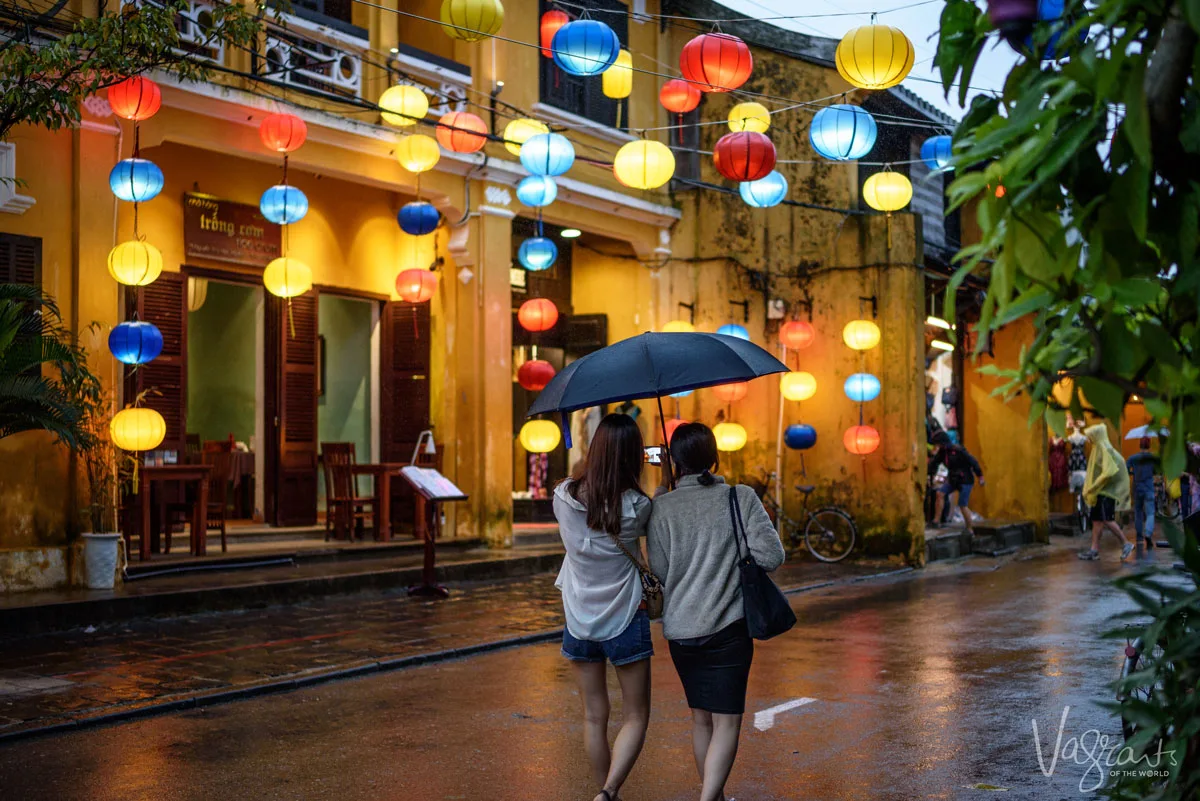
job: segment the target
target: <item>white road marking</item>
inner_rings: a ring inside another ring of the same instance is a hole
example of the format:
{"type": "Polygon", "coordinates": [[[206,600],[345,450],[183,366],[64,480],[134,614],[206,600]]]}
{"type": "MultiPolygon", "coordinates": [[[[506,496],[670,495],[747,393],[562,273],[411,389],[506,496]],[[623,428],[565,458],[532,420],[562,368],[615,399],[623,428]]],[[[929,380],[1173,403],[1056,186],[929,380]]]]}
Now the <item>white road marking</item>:
{"type": "Polygon", "coordinates": [[[818,699],[803,697],[786,702],[756,713],[754,717],[754,728],[760,731],[766,731],[773,727],[777,715],[814,702],[818,699]]]}

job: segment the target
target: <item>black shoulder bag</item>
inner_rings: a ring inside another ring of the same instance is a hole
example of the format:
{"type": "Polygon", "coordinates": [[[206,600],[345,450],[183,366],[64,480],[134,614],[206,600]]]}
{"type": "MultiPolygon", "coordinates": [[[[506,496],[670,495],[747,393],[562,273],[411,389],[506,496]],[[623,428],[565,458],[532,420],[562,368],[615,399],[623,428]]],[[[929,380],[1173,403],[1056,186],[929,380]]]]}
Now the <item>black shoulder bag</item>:
{"type": "Polygon", "coordinates": [[[750,636],[759,640],[766,640],[787,632],[796,624],[797,619],[787,599],[768,574],[755,560],[750,549],[741,514],[735,486],[730,488],[729,502],[735,541],[738,551],[738,563],[744,608],[744,614],[750,636]],[[746,553],[742,555],[743,542],[746,553]]]}

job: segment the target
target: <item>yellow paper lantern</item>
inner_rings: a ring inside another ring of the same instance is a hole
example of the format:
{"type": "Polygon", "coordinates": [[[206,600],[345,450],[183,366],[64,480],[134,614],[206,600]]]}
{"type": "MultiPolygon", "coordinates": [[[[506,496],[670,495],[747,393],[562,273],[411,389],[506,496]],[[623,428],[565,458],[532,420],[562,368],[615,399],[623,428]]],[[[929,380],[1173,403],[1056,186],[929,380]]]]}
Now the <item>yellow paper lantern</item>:
{"type": "Polygon", "coordinates": [[[664,325],[662,329],[663,333],[690,333],[695,331],[694,325],[686,321],[680,320],[674,320],[664,325]]]}
{"type": "Polygon", "coordinates": [[[397,160],[404,169],[414,173],[422,173],[431,169],[440,161],[440,148],[434,138],[423,134],[413,134],[404,137],[397,143],[395,151],[397,160]]]}
{"type": "Polygon", "coordinates": [[[277,296],[284,298],[290,298],[305,294],[312,288],[312,273],[310,268],[302,262],[294,258],[288,257],[281,257],[273,260],[266,266],[263,276],[263,283],[267,290],[277,296]]]}
{"type": "Polygon", "coordinates": [[[867,25],[850,30],[841,40],[836,50],[835,60],[838,73],[852,85],[863,89],[878,90],[896,86],[908,75],[914,64],[914,48],[907,36],[899,29],[884,25],[867,25]]]}
{"type": "Polygon", "coordinates": [[[561,433],[559,427],[551,420],[530,420],[523,425],[519,433],[519,440],[523,448],[529,453],[547,453],[554,450],[558,445],[561,439],[561,433]]]}
{"type": "Polygon", "coordinates": [[[910,202],[913,192],[912,186],[908,178],[902,174],[888,171],[874,174],[867,179],[863,187],[863,198],[868,205],[874,209],[889,213],[903,208],[910,202]]]}
{"type": "Polygon", "coordinates": [[[385,123],[398,127],[407,127],[412,126],[425,117],[429,108],[428,98],[422,90],[413,85],[396,85],[385,90],[380,97],[378,103],[381,109],[381,116],[385,123]]]}
{"type": "Polygon", "coordinates": [[[605,96],[612,99],[623,99],[629,97],[632,89],[633,63],[631,53],[625,49],[620,49],[616,60],[609,68],[602,73],[602,91],[605,96]]]}
{"type": "Polygon", "coordinates": [[[141,407],[122,409],[110,420],[110,436],[113,443],[117,448],[127,451],[146,451],[156,449],[162,442],[166,433],[166,423],[161,414],[153,409],[141,407]]]}
{"type": "Polygon", "coordinates": [[[853,320],[845,326],[843,332],[843,340],[847,346],[855,350],[868,350],[878,345],[881,338],[880,328],[874,322],[867,320],[853,320]]]}
{"type": "Polygon", "coordinates": [[[763,133],[770,128],[770,111],[764,106],[756,102],[747,102],[735,105],[729,114],[728,123],[730,130],[736,132],[747,131],[763,133]]]}
{"type": "Polygon", "coordinates": [[[616,177],[623,184],[632,188],[645,190],[659,188],[670,180],[675,170],[675,158],[670,148],[660,142],[653,140],[639,140],[627,143],[619,149],[614,159],[613,169],[616,177]]]}
{"type": "Polygon", "coordinates": [[[814,376],[807,372],[790,372],[781,376],[780,383],[780,390],[783,397],[788,400],[795,401],[801,401],[808,400],[816,394],[817,384],[814,376]]]}
{"type": "Polygon", "coordinates": [[[159,277],[163,269],[163,259],[159,250],[148,243],[134,240],[120,243],[110,251],[107,262],[110,275],[120,284],[131,286],[144,286],[150,284],[159,277]]]}
{"type": "Polygon", "coordinates": [[[443,0],[440,13],[443,29],[450,37],[467,42],[475,42],[491,36],[498,32],[504,20],[504,10],[500,0],[443,0]]]}
{"type": "Polygon", "coordinates": [[[506,149],[513,155],[519,157],[521,145],[528,139],[536,134],[549,133],[549,127],[540,121],[529,118],[517,118],[508,123],[505,128],[503,134],[506,149]]]}
{"type": "Polygon", "coordinates": [[[740,450],[746,445],[748,437],[746,430],[740,424],[727,422],[718,424],[712,429],[717,445],[718,450],[725,452],[732,452],[740,450]]]}

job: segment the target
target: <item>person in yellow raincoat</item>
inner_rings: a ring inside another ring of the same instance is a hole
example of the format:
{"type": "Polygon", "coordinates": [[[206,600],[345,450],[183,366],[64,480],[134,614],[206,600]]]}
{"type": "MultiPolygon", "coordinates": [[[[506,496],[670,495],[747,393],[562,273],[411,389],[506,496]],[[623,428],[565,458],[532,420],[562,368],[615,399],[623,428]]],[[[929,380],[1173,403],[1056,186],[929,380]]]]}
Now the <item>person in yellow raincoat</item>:
{"type": "Polygon", "coordinates": [[[1079,552],[1079,559],[1098,560],[1101,533],[1106,529],[1115,534],[1122,542],[1122,561],[1129,557],[1134,547],[1116,521],[1116,512],[1130,510],[1130,481],[1124,457],[1110,442],[1106,425],[1098,424],[1086,428],[1084,432],[1091,444],[1083,491],[1084,499],[1091,509],[1092,539],[1090,550],[1079,552]]]}

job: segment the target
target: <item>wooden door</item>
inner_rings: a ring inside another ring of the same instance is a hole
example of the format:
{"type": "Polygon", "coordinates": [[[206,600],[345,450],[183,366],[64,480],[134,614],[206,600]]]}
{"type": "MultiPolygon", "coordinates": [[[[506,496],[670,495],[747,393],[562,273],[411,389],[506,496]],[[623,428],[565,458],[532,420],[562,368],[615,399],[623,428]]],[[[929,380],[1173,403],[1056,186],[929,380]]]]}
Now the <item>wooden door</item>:
{"type": "Polygon", "coordinates": [[[177,272],[164,272],[152,283],[142,288],[129,288],[127,296],[127,317],[154,324],[163,336],[163,349],[159,356],[147,364],[125,367],[125,405],[132,405],[140,394],[145,393],[141,405],[158,411],[165,418],[166,435],[159,449],[177,451],[181,460],[186,449],[187,347],[187,283],[185,274],[177,272]]]}
{"type": "MultiPolygon", "coordinates": [[[[429,303],[413,304],[401,301],[384,303],[381,316],[380,361],[380,436],[382,461],[409,463],[421,431],[430,429],[430,383],[429,379],[431,332],[429,303]]],[[[415,509],[411,490],[404,481],[394,481],[393,486],[392,522],[395,530],[413,530],[415,509]]]]}
{"type": "Polygon", "coordinates": [[[317,480],[318,458],[317,401],[318,294],[315,290],[289,301],[267,295],[265,325],[265,428],[267,432],[265,513],[267,521],[276,526],[302,526],[315,524],[317,519],[317,480]]]}

